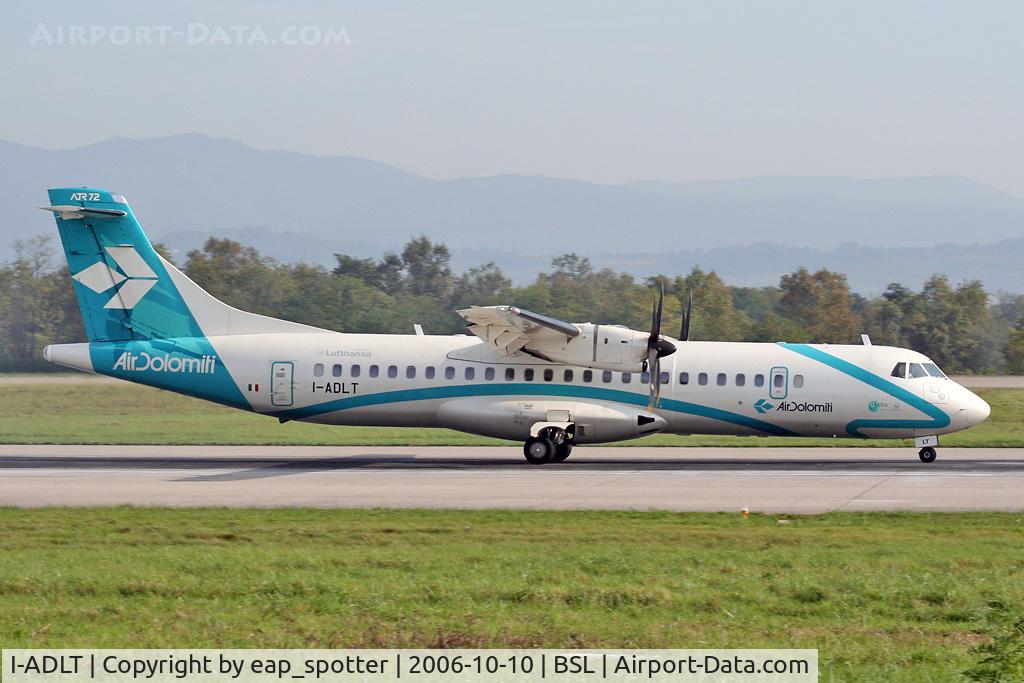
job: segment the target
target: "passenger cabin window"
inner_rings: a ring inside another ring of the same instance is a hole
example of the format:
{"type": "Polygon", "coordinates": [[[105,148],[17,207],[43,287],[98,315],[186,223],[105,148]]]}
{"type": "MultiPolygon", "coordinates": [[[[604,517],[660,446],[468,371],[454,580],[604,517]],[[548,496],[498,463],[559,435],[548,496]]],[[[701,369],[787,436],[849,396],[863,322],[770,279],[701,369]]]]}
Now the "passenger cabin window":
{"type": "Polygon", "coordinates": [[[800,374],[796,374],[793,378],[793,384],[794,388],[802,388],[804,385],[804,376],[800,374]]]}
{"type": "Polygon", "coordinates": [[[776,389],[780,389],[784,387],[785,383],[785,375],[781,373],[773,375],[772,381],[773,385],[776,389]]]}
{"type": "Polygon", "coordinates": [[[387,378],[396,378],[398,373],[398,368],[394,365],[390,365],[387,369],[387,378]]]}
{"type": "Polygon", "coordinates": [[[416,366],[407,366],[406,371],[406,379],[414,379],[416,376],[416,366]]]}
{"type": "Polygon", "coordinates": [[[670,380],[670,374],[664,371],[660,373],[659,379],[661,384],[668,384],[670,380]]]}
{"type": "MultiPolygon", "coordinates": [[[[379,376],[379,365],[370,365],[369,368],[369,377],[375,378],[379,376]]],[[[359,365],[354,365],[351,370],[354,377],[358,375],[359,365]]]]}
{"type": "Polygon", "coordinates": [[[906,378],[906,362],[901,362],[896,364],[891,373],[891,376],[903,379],[906,378]]]}
{"type": "Polygon", "coordinates": [[[737,373],[735,380],[736,386],[741,387],[745,386],[746,381],[745,374],[741,373],[737,373]]]}
{"type": "Polygon", "coordinates": [[[524,380],[531,383],[534,379],[534,368],[526,368],[524,371],[524,380]]]}
{"type": "Polygon", "coordinates": [[[613,375],[612,371],[606,370],[602,372],[602,383],[612,383],[613,375]]]}
{"type": "Polygon", "coordinates": [[[495,371],[493,367],[486,367],[484,374],[485,380],[489,381],[494,379],[495,375],[495,371]]]}
{"type": "Polygon", "coordinates": [[[643,384],[650,384],[651,373],[648,371],[641,371],[640,382],[643,384]]]}
{"type": "Polygon", "coordinates": [[[475,367],[467,366],[464,371],[464,378],[467,380],[473,380],[475,377],[475,367]]]}
{"type": "Polygon", "coordinates": [[[444,368],[444,375],[445,379],[451,380],[455,378],[455,368],[450,366],[444,368]]]}
{"type": "Polygon", "coordinates": [[[725,386],[727,383],[727,375],[724,373],[718,373],[716,377],[716,384],[719,386],[725,386]]]}
{"type": "Polygon", "coordinates": [[[929,376],[922,365],[918,363],[911,363],[909,366],[909,373],[911,378],[921,378],[929,376]]]}
{"type": "Polygon", "coordinates": [[[574,377],[574,372],[570,369],[566,369],[563,374],[563,382],[572,382],[574,377]]]}
{"type": "Polygon", "coordinates": [[[755,374],[754,379],[754,386],[759,387],[763,387],[765,379],[763,374],[755,374]]]}
{"type": "MultiPolygon", "coordinates": [[[[353,378],[358,378],[361,373],[361,367],[359,364],[355,364],[350,367],[350,376],[353,378]]],[[[374,369],[378,366],[371,366],[371,375],[375,377],[378,376],[374,369]]]]}
{"type": "Polygon", "coordinates": [[[681,385],[685,385],[689,384],[690,377],[688,372],[681,372],[679,375],[679,382],[681,385]]]}
{"type": "Polygon", "coordinates": [[[622,373],[621,378],[622,383],[627,384],[631,383],[632,375],[631,373],[622,373]]]}
{"type": "Polygon", "coordinates": [[[553,370],[549,368],[545,368],[543,372],[543,377],[544,381],[549,382],[553,380],[554,374],[553,370]]]}
{"type": "Polygon", "coordinates": [[[583,382],[587,383],[591,383],[593,380],[593,370],[585,370],[582,376],[583,382]]]}
{"type": "Polygon", "coordinates": [[[938,378],[946,378],[943,372],[933,363],[924,363],[923,366],[926,370],[930,376],[938,378]]]}
{"type": "Polygon", "coordinates": [[[427,366],[425,369],[425,379],[435,379],[436,370],[434,366],[427,366]]]}
{"type": "Polygon", "coordinates": [[[708,373],[702,372],[698,374],[698,383],[701,387],[707,385],[708,381],[708,373]]]}
{"type": "Polygon", "coordinates": [[[504,377],[506,381],[514,381],[515,377],[515,369],[510,367],[505,369],[504,377]]]}
{"type": "Polygon", "coordinates": [[[332,366],[332,376],[338,378],[336,377],[341,377],[342,373],[342,367],[339,363],[332,366]]]}
{"type": "Polygon", "coordinates": [[[322,377],[324,373],[324,364],[320,363],[314,365],[313,373],[315,377],[322,377]]]}

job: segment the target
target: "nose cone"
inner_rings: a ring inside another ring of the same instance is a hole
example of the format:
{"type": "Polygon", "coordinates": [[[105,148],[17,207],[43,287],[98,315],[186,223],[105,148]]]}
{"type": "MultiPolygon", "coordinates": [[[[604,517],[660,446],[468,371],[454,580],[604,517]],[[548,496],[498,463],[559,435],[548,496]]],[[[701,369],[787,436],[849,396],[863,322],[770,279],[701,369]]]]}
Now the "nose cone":
{"type": "Polygon", "coordinates": [[[987,402],[972,392],[968,392],[966,406],[968,413],[968,417],[970,425],[976,425],[982,422],[990,416],[991,408],[987,402]]]}

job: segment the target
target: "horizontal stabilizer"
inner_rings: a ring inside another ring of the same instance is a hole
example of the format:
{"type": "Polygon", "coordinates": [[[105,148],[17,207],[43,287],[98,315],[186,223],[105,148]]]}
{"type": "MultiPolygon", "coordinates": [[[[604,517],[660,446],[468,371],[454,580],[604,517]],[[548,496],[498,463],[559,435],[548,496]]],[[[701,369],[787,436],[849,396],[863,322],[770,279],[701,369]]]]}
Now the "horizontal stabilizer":
{"type": "Polygon", "coordinates": [[[74,220],[83,218],[87,216],[105,218],[118,218],[126,215],[125,211],[113,209],[104,209],[71,205],[54,206],[39,207],[37,208],[59,214],[63,220],[74,220]]]}

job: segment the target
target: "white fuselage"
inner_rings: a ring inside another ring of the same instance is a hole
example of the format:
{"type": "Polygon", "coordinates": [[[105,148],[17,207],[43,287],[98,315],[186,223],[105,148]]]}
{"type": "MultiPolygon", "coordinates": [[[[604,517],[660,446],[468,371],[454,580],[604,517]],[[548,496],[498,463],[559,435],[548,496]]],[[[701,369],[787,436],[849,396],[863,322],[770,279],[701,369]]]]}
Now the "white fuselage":
{"type": "Polygon", "coordinates": [[[50,345],[43,352],[47,360],[288,420],[303,420],[330,424],[441,427],[524,441],[524,453],[531,462],[561,461],[574,444],[624,440],[655,432],[790,436],[921,437],[922,455],[934,460],[933,437],[970,427],[989,416],[986,402],[949,380],[920,353],[892,347],[671,341],[659,335],[663,295],[652,310],[652,334],[615,326],[570,323],[509,306],[470,307],[459,311],[475,336],[378,335],[338,333],[240,310],[217,300],[154,250],[123,196],[99,188],[50,188],[47,210],[54,213],[89,343],[50,345]],[[625,371],[662,360],[658,400],[642,373],[625,371]]]}
{"type": "MultiPolygon", "coordinates": [[[[929,362],[921,353],[895,347],[713,342],[677,342],[678,352],[662,360],[663,382],[659,404],[649,413],[648,382],[642,375],[552,364],[522,353],[506,358],[472,336],[390,335],[295,332],[208,337],[217,357],[254,412],[281,418],[330,424],[444,427],[507,439],[526,440],[534,424],[557,417],[578,424],[577,443],[624,440],[650,433],[906,438],[964,430],[988,416],[988,405],[969,390],[944,377],[901,378],[890,374],[896,364],[929,362]]],[[[49,347],[47,357],[58,363],[103,372],[87,362],[87,344],[49,347]]],[[[143,361],[133,360],[104,373],[161,387],[161,373],[133,371],[143,361]]],[[[164,387],[206,398],[203,373],[187,386],[164,387]]]]}

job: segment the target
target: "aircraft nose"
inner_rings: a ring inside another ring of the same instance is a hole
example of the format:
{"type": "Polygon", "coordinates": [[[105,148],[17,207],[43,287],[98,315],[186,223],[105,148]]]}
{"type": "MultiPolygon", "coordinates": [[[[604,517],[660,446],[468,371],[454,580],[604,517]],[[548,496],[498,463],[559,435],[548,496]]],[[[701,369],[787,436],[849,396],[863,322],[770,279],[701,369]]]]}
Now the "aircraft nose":
{"type": "Polygon", "coordinates": [[[975,425],[981,423],[990,416],[991,410],[990,405],[984,400],[972,392],[968,392],[969,396],[967,404],[968,413],[970,424],[975,425]]]}

